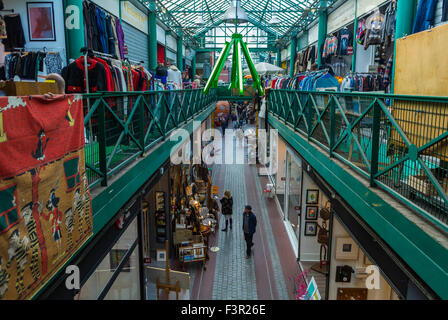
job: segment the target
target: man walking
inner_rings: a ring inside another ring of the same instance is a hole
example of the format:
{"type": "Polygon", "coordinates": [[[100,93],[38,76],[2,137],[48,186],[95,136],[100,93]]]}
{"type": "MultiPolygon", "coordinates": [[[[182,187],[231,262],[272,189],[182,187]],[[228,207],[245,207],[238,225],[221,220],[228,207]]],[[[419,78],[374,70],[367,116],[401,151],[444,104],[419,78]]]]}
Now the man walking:
{"type": "Polygon", "coordinates": [[[253,234],[255,233],[256,229],[257,221],[256,217],[252,211],[252,209],[250,205],[246,205],[245,208],[243,215],[243,229],[247,248],[246,251],[246,259],[249,259],[251,255],[251,247],[254,245],[252,241],[253,239],[253,234]]]}

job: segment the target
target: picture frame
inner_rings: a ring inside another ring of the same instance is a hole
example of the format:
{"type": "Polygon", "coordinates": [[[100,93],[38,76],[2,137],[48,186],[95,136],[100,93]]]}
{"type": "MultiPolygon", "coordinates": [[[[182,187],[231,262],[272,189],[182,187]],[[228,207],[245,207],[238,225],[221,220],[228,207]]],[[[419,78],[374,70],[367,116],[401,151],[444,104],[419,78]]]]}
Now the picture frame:
{"type": "Polygon", "coordinates": [[[317,235],[317,231],[318,225],[317,227],[317,222],[305,222],[304,233],[305,236],[315,236],[317,235]]]}
{"type": "MultiPolygon", "coordinates": [[[[110,262],[110,271],[113,272],[117,269],[120,263],[128,251],[129,250],[119,249],[112,249],[109,254],[110,262]]],[[[124,272],[130,272],[130,259],[128,258],[126,262],[125,262],[121,271],[124,272]]]]}
{"type": "Polygon", "coordinates": [[[319,198],[319,190],[315,189],[308,189],[306,195],[306,204],[309,204],[314,205],[318,204],[319,198]]]}
{"type": "Polygon", "coordinates": [[[338,260],[358,260],[358,257],[359,249],[357,245],[351,237],[337,237],[336,240],[335,254],[335,258],[338,260]]]}
{"type": "Polygon", "coordinates": [[[26,2],[27,11],[28,27],[30,41],[56,41],[55,19],[54,14],[54,7],[53,2],[26,2]]]}
{"type": "Polygon", "coordinates": [[[316,206],[307,206],[306,209],[306,214],[305,219],[308,220],[317,220],[318,218],[319,212],[319,208],[316,206]]]}
{"type": "Polygon", "coordinates": [[[164,249],[157,249],[156,259],[159,263],[160,262],[166,261],[167,257],[166,256],[166,250],[164,249]]]}

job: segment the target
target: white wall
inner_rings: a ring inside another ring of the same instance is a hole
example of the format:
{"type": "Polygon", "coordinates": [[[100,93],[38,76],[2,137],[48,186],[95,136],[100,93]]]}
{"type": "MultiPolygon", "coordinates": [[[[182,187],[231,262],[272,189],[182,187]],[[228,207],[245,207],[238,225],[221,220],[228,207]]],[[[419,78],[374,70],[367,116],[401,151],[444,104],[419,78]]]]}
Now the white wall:
{"type": "Polygon", "coordinates": [[[20,14],[21,20],[26,42],[25,49],[30,50],[42,50],[45,46],[47,49],[47,51],[55,51],[60,52],[64,65],[66,60],[66,50],[64,26],[64,19],[63,12],[62,1],[50,0],[46,2],[53,2],[54,15],[56,36],[56,41],[30,41],[27,15],[26,2],[40,2],[29,0],[25,1],[13,0],[4,0],[4,9],[14,9],[14,13],[20,14]]]}
{"type": "Polygon", "coordinates": [[[177,42],[176,38],[171,35],[166,35],[166,42],[167,48],[171,49],[172,51],[177,52],[177,42]]]}
{"type": "Polygon", "coordinates": [[[363,45],[361,45],[357,44],[356,61],[356,72],[368,72],[369,70],[369,66],[374,64],[375,46],[369,46],[367,50],[365,50],[363,45]]]}
{"type": "Polygon", "coordinates": [[[357,13],[358,17],[363,15],[371,11],[380,6],[384,3],[388,1],[386,0],[358,0],[358,9],[357,13]]]}
{"type": "MultiPolygon", "coordinates": [[[[311,178],[307,175],[306,167],[304,167],[303,174],[302,200],[300,224],[301,225],[300,252],[300,261],[320,261],[320,245],[317,241],[317,236],[305,236],[304,234],[306,218],[306,206],[318,206],[319,209],[325,206],[327,200],[328,200],[311,178]],[[311,190],[315,189],[319,189],[319,201],[317,205],[307,205],[306,202],[307,190],[311,190]]],[[[322,225],[322,220],[319,215],[318,221],[315,221],[307,220],[311,222],[316,222],[320,225],[322,225]]],[[[327,222],[327,230],[329,226],[329,222],[327,222]]]]}
{"type": "Polygon", "coordinates": [[[344,3],[337,9],[328,16],[327,25],[327,32],[330,33],[348,24],[354,20],[355,12],[355,0],[349,0],[344,3]]]}
{"type": "Polygon", "coordinates": [[[308,42],[309,44],[313,44],[313,43],[318,41],[318,24],[315,25],[315,26],[310,29],[309,28],[308,37],[308,42]]]}
{"type": "MultiPolygon", "coordinates": [[[[335,282],[336,270],[336,266],[350,265],[355,271],[357,267],[362,267],[366,266],[364,263],[364,252],[358,247],[359,252],[357,260],[336,260],[335,258],[336,237],[350,237],[347,232],[337,219],[333,219],[332,249],[331,256],[330,273],[329,300],[336,300],[337,296],[337,288],[366,288],[365,279],[357,279],[354,272],[349,283],[335,282]]],[[[390,300],[392,296],[394,300],[398,298],[389,285],[381,275],[380,278],[380,290],[368,290],[367,300],[390,300]]]]}
{"type": "Polygon", "coordinates": [[[120,8],[119,7],[119,1],[117,0],[91,0],[91,1],[107,11],[117,17],[119,17],[120,8]]]}
{"type": "Polygon", "coordinates": [[[165,41],[166,33],[164,29],[158,23],[156,27],[157,33],[157,41],[161,44],[165,46],[165,41]]]}
{"type": "Polygon", "coordinates": [[[278,137],[277,154],[277,171],[275,185],[276,183],[276,193],[279,194],[285,194],[286,178],[286,145],[280,137],[279,135],[278,137]],[[282,178],[284,179],[282,182],[282,178]]]}

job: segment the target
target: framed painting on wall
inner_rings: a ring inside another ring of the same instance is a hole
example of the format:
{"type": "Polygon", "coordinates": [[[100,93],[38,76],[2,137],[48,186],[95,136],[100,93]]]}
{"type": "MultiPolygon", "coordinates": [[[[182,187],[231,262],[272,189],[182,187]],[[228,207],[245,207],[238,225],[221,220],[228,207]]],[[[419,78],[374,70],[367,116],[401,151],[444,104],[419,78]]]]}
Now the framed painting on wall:
{"type": "Polygon", "coordinates": [[[28,23],[29,37],[30,41],[56,41],[55,24],[53,2],[27,2],[27,11],[28,23]]]}
{"type": "Polygon", "coordinates": [[[351,237],[337,237],[336,240],[336,245],[335,258],[338,260],[357,260],[358,258],[358,247],[354,241],[351,237]]]}
{"type": "Polygon", "coordinates": [[[306,204],[318,204],[319,196],[319,190],[308,189],[306,195],[306,204]]]}
{"type": "Polygon", "coordinates": [[[318,218],[318,207],[316,206],[307,206],[306,209],[306,220],[317,220],[318,218]]]}
{"type": "Polygon", "coordinates": [[[316,236],[317,232],[317,223],[315,222],[305,222],[304,235],[307,236],[316,236]]]}

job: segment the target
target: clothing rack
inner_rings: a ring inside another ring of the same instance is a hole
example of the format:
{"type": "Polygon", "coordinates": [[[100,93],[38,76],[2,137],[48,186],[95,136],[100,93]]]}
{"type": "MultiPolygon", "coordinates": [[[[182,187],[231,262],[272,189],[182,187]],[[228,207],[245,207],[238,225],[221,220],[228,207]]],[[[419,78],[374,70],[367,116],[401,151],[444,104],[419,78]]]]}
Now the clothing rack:
{"type": "Polygon", "coordinates": [[[39,52],[53,54],[59,54],[59,52],[55,51],[46,51],[49,50],[45,47],[41,48],[43,49],[37,48],[33,48],[25,50],[25,48],[13,48],[13,51],[8,52],[11,53],[18,53],[22,54],[27,53],[39,52]]]}
{"type": "Polygon", "coordinates": [[[0,12],[9,12],[14,13],[14,9],[3,9],[5,10],[0,10],[0,12]]]}

